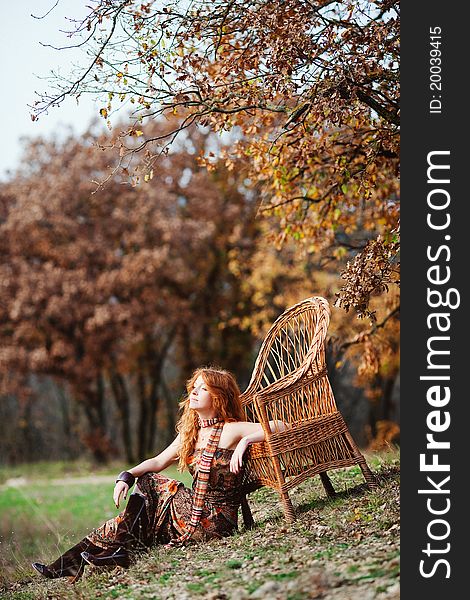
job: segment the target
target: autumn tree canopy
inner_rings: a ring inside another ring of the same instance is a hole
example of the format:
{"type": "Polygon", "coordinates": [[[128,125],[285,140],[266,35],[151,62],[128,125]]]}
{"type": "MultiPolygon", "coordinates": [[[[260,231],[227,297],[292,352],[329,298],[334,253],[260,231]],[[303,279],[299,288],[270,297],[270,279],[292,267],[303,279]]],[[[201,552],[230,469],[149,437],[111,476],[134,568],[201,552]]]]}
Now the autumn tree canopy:
{"type": "MultiPolygon", "coordinates": [[[[39,98],[34,108],[34,119],[69,95],[96,94],[103,102],[100,113],[111,127],[113,113],[123,106],[132,108],[132,118],[120,137],[120,167],[131,177],[150,177],[156,162],[186,128],[194,124],[205,125],[215,131],[230,131],[238,139],[222,153],[229,169],[241,160],[246,164],[247,175],[261,195],[260,214],[277,216],[277,228],[270,233],[280,243],[292,236],[306,252],[320,252],[324,260],[351,260],[337,302],[347,310],[354,308],[360,316],[376,320],[375,310],[368,308],[372,297],[399,283],[398,264],[399,234],[398,166],[399,156],[399,3],[395,0],[356,1],[308,0],[260,0],[248,3],[243,0],[174,0],[138,2],[134,0],[94,0],[89,16],[77,24],[72,39],[86,50],[90,59],[80,72],[52,79],[50,91],[39,98]],[[182,117],[175,127],[157,135],[143,136],[141,122],[176,114],[182,117]],[[136,150],[143,158],[136,170],[128,168],[136,150]]],[[[209,167],[215,157],[208,149],[200,153],[200,161],[209,167]]]]}
{"type": "MultiPolygon", "coordinates": [[[[90,133],[58,143],[40,140],[30,142],[23,167],[1,190],[0,241],[0,379],[3,393],[12,390],[12,374],[49,376],[69,386],[73,395],[83,406],[90,425],[85,440],[100,461],[113,446],[106,436],[105,396],[113,398],[120,417],[123,444],[129,463],[155,450],[156,415],[166,397],[166,387],[176,373],[181,394],[184,380],[195,366],[220,361],[242,376],[251,368],[253,341],[259,329],[283,309],[300,280],[290,265],[280,263],[275,251],[265,247],[260,225],[254,218],[258,201],[243,185],[243,171],[230,172],[222,165],[210,172],[198,164],[197,157],[213,134],[199,130],[159,163],[159,170],[146,186],[131,187],[116,176],[97,192],[93,179],[105,177],[114,154],[95,150],[99,139],[90,133]],[[137,427],[133,429],[130,411],[132,397],[138,399],[137,427]]],[[[176,413],[178,395],[168,395],[169,426],[176,413]]],[[[155,124],[149,134],[160,134],[173,123],[155,124]]]]}
{"type": "Polygon", "coordinates": [[[395,0],[358,1],[308,0],[158,0],[91,0],[89,16],[75,23],[69,44],[85,50],[87,57],[80,70],[51,78],[49,90],[34,103],[32,118],[37,119],[68,96],[95,95],[101,103],[96,110],[112,131],[111,137],[89,135],[60,144],[33,142],[24,163],[29,165],[0,191],[2,275],[0,321],[3,348],[0,357],[1,373],[35,371],[68,381],[89,412],[91,445],[102,442],[102,396],[111,392],[123,417],[123,436],[129,459],[139,438],[139,456],[152,447],[153,419],[165,388],[164,366],[168,356],[185,371],[205,361],[248,366],[254,339],[304,285],[305,295],[329,291],[312,286],[311,271],[342,273],[343,283],[336,290],[337,305],[369,319],[370,329],[339,325],[337,365],[347,352],[359,356],[359,376],[376,381],[376,391],[390,385],[397,374],[399,287],[399,3],[395,0]],[[131,432],[128,403],[135,393],[140,399],[139,431],[131,432]]]}

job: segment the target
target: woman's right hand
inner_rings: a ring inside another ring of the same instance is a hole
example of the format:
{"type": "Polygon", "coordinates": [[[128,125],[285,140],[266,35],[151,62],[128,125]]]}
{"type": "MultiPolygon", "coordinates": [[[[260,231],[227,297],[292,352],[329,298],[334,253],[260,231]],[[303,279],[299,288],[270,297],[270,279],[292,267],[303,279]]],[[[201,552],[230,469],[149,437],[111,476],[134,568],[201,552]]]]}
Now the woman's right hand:
{"type": "Polygon", "coordinates": [[[117,481],[114,490],[113,494],[113,498],[116,508],[118,508],[122,500],[127,498],[127,493],[130,487],[123,481],[117,481]]]}
{"type": "Polygon", "coordinates": [[[230,471],[235,474],[238,474],[241,468],[243,461],[243,456],[246,450],[250,444],[248,437],[241,438],[233,452],[230,464],[230,471]]]}

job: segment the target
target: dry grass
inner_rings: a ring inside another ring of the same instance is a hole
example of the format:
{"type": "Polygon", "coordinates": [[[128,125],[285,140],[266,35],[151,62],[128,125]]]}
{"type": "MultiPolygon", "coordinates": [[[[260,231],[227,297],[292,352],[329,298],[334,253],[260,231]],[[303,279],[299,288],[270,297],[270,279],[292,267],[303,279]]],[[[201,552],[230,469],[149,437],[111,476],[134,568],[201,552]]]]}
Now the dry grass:
{"type": "Polygon", "coordinates": [[[24,566],[22,578],[4,588],[3,597],[13,600],[36,598],[60,599],[77,598],[85,600],[100,598],[182,600],[192,598],[204,598],[208,600],[254,599],[285,600],[300,600],[304,598],[320,598],[327,600],[393,600],[399,599],[399,455],[396,449],[365,457],[381,483],[377,490],[367,491],[358,466],[329,473],[338,493],[334,499],[326,498],[318,477],[305,481],[291,494],[298,519],[290,526],[286,525],[276,494],[265,488],[252,495],[251,505],[256,524],[252,531],[243,531],[229,538],[179,549],[155,548],[127,570],[113,569],[106,571],[89,568],[80,582],[72,587],[66,580],[48,581],[34,575],[24,566]]]}

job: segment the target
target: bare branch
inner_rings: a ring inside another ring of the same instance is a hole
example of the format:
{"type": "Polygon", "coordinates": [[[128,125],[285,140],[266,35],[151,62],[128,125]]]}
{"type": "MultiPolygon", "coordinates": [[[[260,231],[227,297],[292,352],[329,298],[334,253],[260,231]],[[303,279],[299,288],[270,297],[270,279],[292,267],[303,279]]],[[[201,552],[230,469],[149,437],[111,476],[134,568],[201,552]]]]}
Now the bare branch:
{"type": "Polygon", "coordinates": [[[59,4],[60,0],[56,0],[55,4],[43,15],[41,16],[37,16],[33,14],[31,14],[31,18],[32,17],[39,20],[43,19],[49,15],[57,6],[59,4]]]}
{"type": "Polygon", "coordinates": [[[352,339],[342,344],[338,347],[338,352],[343,352],[348,348],[354,345],[362,343],[364,339],[364,336],[368,336],[374,334],[378,330],[384,328],[388,321],[393,318],[400,313],[400,304],[393,309],[393,310],[388,313],[380,323],[376,324],[374,323],[369,330],[365,332],[361,332],[352,339]]]}

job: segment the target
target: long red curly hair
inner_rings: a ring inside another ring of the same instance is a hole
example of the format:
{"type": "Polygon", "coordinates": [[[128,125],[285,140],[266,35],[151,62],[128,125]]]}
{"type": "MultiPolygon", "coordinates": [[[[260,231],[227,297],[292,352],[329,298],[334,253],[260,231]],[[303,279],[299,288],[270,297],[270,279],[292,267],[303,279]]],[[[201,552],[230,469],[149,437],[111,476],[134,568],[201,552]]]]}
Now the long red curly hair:
{"type": "Polygon", "coordinates": [[[215,366],[197,368],[186,382],[187,395],[180,403],[181,414],[176,427],[181,439],[178,470],[182,471],[186,468],[190,457],[194,452],[199,430],[199,424],[197,412],[189,406],[189,396],[198,377],[202,376],[210,395],[217,416],[221,418],[226,422],[235,421],[245,421],[245,416],[240,399],[240,391],[234,375],[228,371],[215,366]]]}

